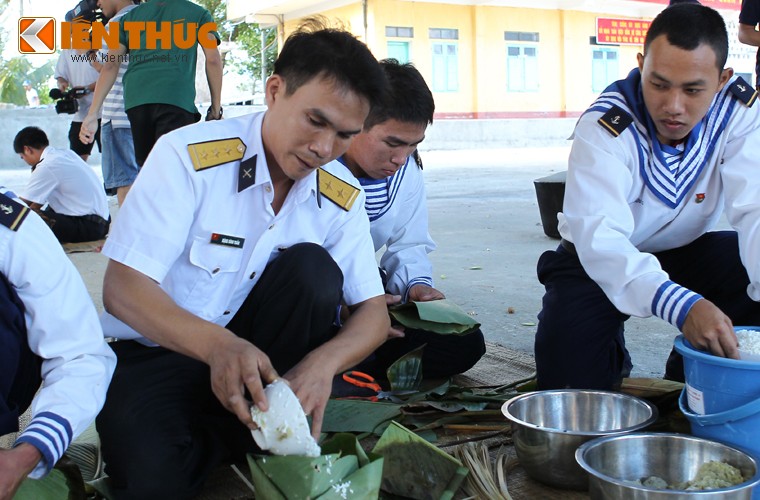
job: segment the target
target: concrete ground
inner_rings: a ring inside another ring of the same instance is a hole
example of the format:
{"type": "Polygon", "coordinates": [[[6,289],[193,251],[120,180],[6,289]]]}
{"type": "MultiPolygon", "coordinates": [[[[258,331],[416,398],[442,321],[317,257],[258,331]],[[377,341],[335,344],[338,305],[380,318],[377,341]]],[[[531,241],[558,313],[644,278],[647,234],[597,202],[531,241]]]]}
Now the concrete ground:
{"type": "MultiPolygon", "coordinates": [[[[565,169],[569,146],[561,147],[492,149],[423,152],[430,217],[430,231],[439,246],[431,255],[436,287],[474,316],[481,324],[487,339],[518,350],[532,353],[534,336],[543,290],[535,275],[535,265],[542,252],[556,247],[559,242],[544,235],[533,183],[536,179],[565,169]]],[[[634,364],[634,376],[660,377],[664,372],[664,364],[677,330],[658,318],[634,319],[627,322],[627,340],[634,364]]],[[[98,308],[102,308],[101,291],[106,258],[99,253],[80,253],[69,255],[80,271],[98,308]]],[[[28,179],[28,169],[16,171],[0,171],[0,184],[19,189],[28,179]]],[[[111,198],[113,216],[118,217],[115,198],[111,198]]],[[[90,163],[97,173],[101,169],[91,159],[90,163]]]]}

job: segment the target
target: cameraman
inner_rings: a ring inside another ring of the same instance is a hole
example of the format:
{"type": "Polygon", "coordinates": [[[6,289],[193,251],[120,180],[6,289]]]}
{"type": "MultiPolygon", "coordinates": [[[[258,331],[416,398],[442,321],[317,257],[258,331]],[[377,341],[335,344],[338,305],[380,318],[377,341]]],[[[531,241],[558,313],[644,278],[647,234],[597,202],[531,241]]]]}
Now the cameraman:
{"type": "MultiPolygon", "coordinates": [[[[93,143],[85,144],[79,140],[79,134],[82,124],[90,109],[93,99],[93,93],[99,73],[84,56],[88,53],[70,49],[62,49],[56,67],[54,77],[56,78],[59,90],[64,93],[71,88],[84,88],[87,92],[83,95],[77,95],[78,109],[73,115],[68,135],[70,149],[77,153],[85,162],[88,158],[93,148],[93,143]]],[[[99,151],[101,150],[100,133],[100,119],[98,115],[96,132],[94,137],[98,144],[99,151]]]]}

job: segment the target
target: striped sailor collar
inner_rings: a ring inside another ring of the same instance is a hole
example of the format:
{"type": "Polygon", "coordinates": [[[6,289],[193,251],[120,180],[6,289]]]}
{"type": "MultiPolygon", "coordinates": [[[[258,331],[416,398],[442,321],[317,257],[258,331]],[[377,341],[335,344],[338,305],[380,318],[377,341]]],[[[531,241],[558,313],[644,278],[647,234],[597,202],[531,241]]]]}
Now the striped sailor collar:
{"type": "Polygon", "coordinates": [[[619,106],[633,117],[635,126],[629,127],[634,135],[641,174],[649,190],[668,207],[675,208],[681,204],[712,156],[719,138],[736,104],[736,100],[731,97],[728,84],[717,94],[703,120],[696,125],[686,138],[682,149],[661,144],[657,138],[655,125],[646,109],[641,88],[641,79],[639,69],[634,69],[627,78],[614,83],[605,90],[589,110],[605,111],[612,106],[619,106]]]}

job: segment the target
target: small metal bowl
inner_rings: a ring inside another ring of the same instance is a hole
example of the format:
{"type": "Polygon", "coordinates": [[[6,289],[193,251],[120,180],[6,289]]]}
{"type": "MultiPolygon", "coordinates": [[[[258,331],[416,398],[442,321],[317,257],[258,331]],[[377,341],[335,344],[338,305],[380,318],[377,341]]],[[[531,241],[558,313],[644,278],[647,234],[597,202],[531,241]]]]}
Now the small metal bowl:
{"type": "Polygon", "coordinates": [[[581,490],[588,489],[588,475],[575,461],[575,451],[583,443],[597,437],[633,432],[645,428],[657,420],[657,407],[641,399],[617,392],[590,390],[567,389],[533,392],[514,397],[503,404],[502,412],[512,423],[512,436],[519,462],[531,478],[554,487],[581,490]]]}
{"type": "Polygon", "coordinates": [[[649,500],[663,500],[730,499],[735,500],[752,499],[752,488],[760,482],[760,473],[756,460],[746,453],[736,448],[710,440],[681,434],[651,433],[634,433],[623,435],[597,438],[580,446],[576,452],[576,458],[579,464],[590,476],[590,495],[592,499],[649,500]],[[730,488],[695,491],[653,489],[634,483],[639,480],[653,476],[659,477],[671,485],[685,482],[693,479],[701,465],[710,461],[723,461],[739,469],[746,481],[730,488]]]}

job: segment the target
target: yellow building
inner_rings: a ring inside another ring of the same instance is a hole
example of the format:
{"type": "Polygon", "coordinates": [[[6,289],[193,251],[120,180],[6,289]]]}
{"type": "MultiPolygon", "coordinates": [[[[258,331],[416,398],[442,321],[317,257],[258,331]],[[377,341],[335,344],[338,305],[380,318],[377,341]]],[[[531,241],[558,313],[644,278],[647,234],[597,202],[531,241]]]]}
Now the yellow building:
{"type": "MultiPolygon", "coordinates": [[[[608,84],[625,76],[635,65],[649,22],[668,4],[668,0],[446,0],[417,1],[399,0],[270,0],[251,2],[247,0],[228,0],[228,18],[278,27],[280,43],[307,16],[322,15],[335,24],[343,26],[365,42],[379,59],[390,57],[415,63],[433,91],[436,102],[436,118],[505,118],[570,117],[579,115],[608,84]]],[[[702,0],[703,3],[719,10],[727,22],[731,44],[729,64],[751,81],[754,65],[754,50],[739,43],[736,34],[741,0],[702,0]]]]}

